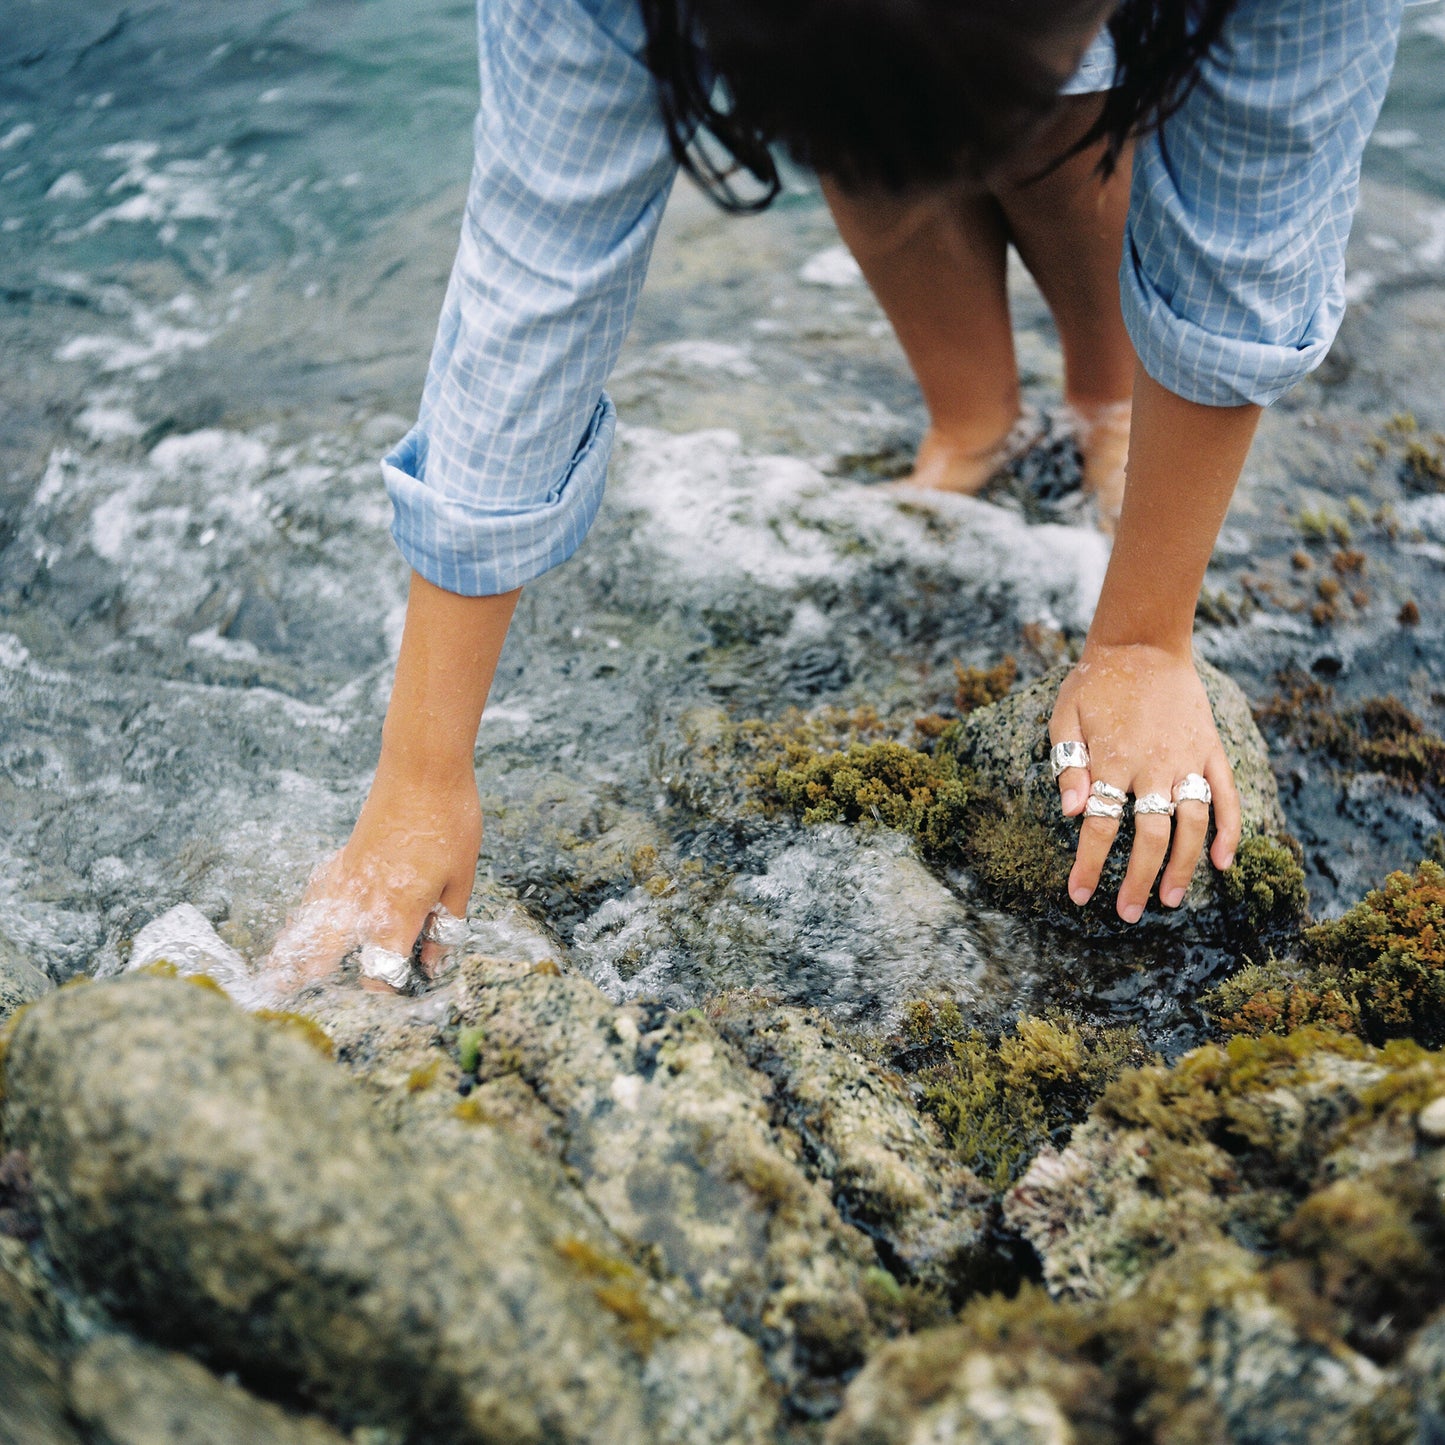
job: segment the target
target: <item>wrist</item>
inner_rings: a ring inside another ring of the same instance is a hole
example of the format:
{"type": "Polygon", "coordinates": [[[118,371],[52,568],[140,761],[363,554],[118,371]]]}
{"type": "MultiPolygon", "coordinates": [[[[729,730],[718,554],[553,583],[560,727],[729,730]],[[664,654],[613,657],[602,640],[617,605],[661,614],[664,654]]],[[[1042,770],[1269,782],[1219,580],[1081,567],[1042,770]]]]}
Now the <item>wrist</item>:
{"type": "Polygon", "coordinates": [[[428,726],[427,721],[389,716],[384,724],[378,769],[417,782],[435,782],[462,775],[473,778],[475,738],[459,731],[441,726],[428,726]]]}

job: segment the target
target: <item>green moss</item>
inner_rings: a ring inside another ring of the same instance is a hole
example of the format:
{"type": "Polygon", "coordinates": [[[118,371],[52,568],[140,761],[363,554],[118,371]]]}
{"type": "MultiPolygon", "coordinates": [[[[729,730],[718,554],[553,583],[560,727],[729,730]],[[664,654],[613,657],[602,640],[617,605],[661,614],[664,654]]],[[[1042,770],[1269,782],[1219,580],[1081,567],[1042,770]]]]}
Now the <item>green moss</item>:
{"type": "Polygon", "coordinates": [[[1397,871],[1339,920],[1318,925],[1304,933],[1306,959],[1319,979],[1328,980],[1357,1005],[1363,1034],[1376,1041],[1408,1036],[1433,1049],[1445,1043],[1445,871],[1435,862],[1423,861],[1413,875],[1397,871]]]}
{"type": "Polygon", "coordinates": [[[406,1090],[410,1093],[420,1093],[431,1087],[437,1079],[441,1066],[441,1058],[433,1058],[426,1063],[415,1068],[410,1072],[405,1083],[406,1090]]]}
{"type": "Polygon", "coordinates": [[[965,715],[979,708],[996,702],[1008,695],[1017,680],[1018,668],[1016,659],[1010,654],[991,668],[967,667],[955,660],[954,667],[956,681],[955,708],[960,715],[965,715]]]}
{"type": "Polygon", "coordinates": [[[1280,674],[1277,693],[1256,712],[1257,722],[1267,733],[1327,756],[1350,769],[1383,773],[1407,788],[1445,788],[1445,740],[1430,732],[1420,718],[1393,696],[1372,697],[1348,706],[1338,705],[1332,688],[1295,669],[1280,674]]]}
{"type": "Polygon", "coordinates": [[[457,1044],[459,1066],[464,1074],[476,1074],[480,1064],[482,1048],[485,1040],[485,1030],[480,1027],[468,1027],[462,1029],[458,1035],[457,1044]]]}
{"type": "Polygon", "coordinates": [[[1113,1076],[1147,1057],[1133,1029],[1104,1029],[1058,1017],[1021,1017],[1011,1031],[994,1040],[966,1026],[955,1004],[922,1002],[907,1011],[894,1063],[909,1073],[926,1110],[936,1118],[964,1163],[998,1193],[1010,1187],[1044,1143],[1056,1142],[1082,1118],[1113,1076]]]}
{"type": "Polygon", "coordinates": [[[966,835],[967,860],[983,884],[1017,911],[1043,915],[1054,910],[1065,893],[1070,864],[1048,827],[1032,817],[1018,815],[1003,807],[989,808],[978,806],[971,811],[971,824],[966,835]]]}
{"type": "Polygon", "coordinates": [[[256,1010],[253,1017],[259,1021],[279,1027],[297,1036],[325,1057],[334,1059],[335,1053],[334,1041],[313,1019],[293,1012],[267,1009],[256,1010]]]}
{"type": "Polygon", "coordinates": [[[1431,1049],[1445,1044],[1445,869],[1428,859],[1413,874],[1397,872],[1341,918],[1306,929],[1299,960],[1248,966],[1204,997],[1204,1008],[1224,1034],[1281,1034],[1310,1023],[1357,1034],[1377,1044],[1393,1039],[1413,1039],[1431,1049]]]}
{"type": "Polygon", "coordinates": [[[1282,1230],[1279,1242],[1292,1258],[1275,1276],[1276,1292],[1283,1296],[1291,1286],[1303,1286],[1330,1310],[1329,1326],[1356,1349],[1383,1361],[1397,1355],[1411,1331],[1422,1325],[1438,1303],[1440,1267],[1445,1263],[1445,1225],[1433,1180],[1422,1166],[1412,1159],[1364,1177],[1336,1180],[1308,1196],[1282,1230]]]}
{"type": "Polygon", "coordinates": [[[973,778],[950,757],[934,755],[888,740],[872,743],[855,743],[842,750],[788,755],[759,765],[753,781],[767,795],[799,815],[804,824],[838,822],[889,827],[912,834],[925,851],[939,856],[956,850],[965,819],[973,778]]]}
{"type": "Polygon", "coordinates": [[[1297,924],[1307,914],[1308,902],[1304,871],[1298,856],[1283,842],[1266,836],[1250,836],[1241,840],[1233,865],[1220,876],[1220,893],[1231,912],[1242,918],[1256,935],[1297,924]]]}

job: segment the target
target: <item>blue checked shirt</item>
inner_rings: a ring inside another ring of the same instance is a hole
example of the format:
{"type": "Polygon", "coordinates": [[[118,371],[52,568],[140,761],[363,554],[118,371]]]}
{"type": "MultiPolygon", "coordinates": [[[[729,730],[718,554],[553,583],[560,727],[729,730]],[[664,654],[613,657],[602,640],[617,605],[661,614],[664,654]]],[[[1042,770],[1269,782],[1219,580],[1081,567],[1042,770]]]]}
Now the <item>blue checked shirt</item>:
{"type": "MultiPolygon", "coordinates": [[[[521,586],[569,557],[580,545],[600,505],[617,413],[604,389],[633,315],[675,170],[642,51],[644,35],[636,0],[478,0],[480,80],[474,163],[465,216],[416,425],[382,462],[400,551],[415,570],[444,590],[486,596],[521,586]]],[[[1212,405],[1273,402],[1322,360],[1344,310],[1344,251],[1358,190],[1361,154],[1384,97],[1399,31],[1401,0],[1243,0],[1226,28],[1227,45],[1206,64],[1198,85],[1162,135],[1138,145],[1120,281],[1125,318],[1141,361],[1156,381],[1185,398],[1212,405]]],[[[1094,46],[1068,89],[1103,89],[1111,72],[1107,46],[1094,46]]]]}

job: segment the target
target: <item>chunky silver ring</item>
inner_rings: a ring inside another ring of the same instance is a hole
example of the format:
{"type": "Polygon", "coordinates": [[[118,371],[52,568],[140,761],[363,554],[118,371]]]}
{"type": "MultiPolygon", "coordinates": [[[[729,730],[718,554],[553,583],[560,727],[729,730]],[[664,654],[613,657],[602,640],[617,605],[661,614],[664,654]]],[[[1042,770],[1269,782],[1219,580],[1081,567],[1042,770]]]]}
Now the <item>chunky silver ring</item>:
{"type": "Polygon", "coordinates": [[[1058,743],[1053,746],[1050,753],[1050,763],[1054,779],[1057,780],[1063,771],[1073,768],[1087,768],[1089,764],[1089,755],[1087,747],[1082,741],[1070,740],[1058,743]]]}
{"type": "Polygon", "coordinates": [[[1087,800],[1084,810],[1083,816],[1087,818],[1106,818],[1117,822],[1122,818],[1124,807],[1123,803],[1112,801],[1096,796],[1092,796],[1087,800]]]}
{"type": "Polygon", "coordinates": [[[1176,804],[1188,801],[1200,802],[1208,806],[1212,803],[1212,791],[1208,782],[1203,776],[1197,773],[1188,773],[1181,782],[1176,783],[1172,793],[1176,804]]]}
{"type": "Polygon", "coordinates": [[[1115,787],[1105,782],[1096,780],[1092,785],[1091,791],[1094,797],[1121,805],[1127,801],[1128,795],[1125,790],[1115,787]]]}
{"type": "Polygon", "coordinates": [[[359,958],[359,970],[362,976],[378,980],[399,991],[405,990],[411,980],[413,971],[410,956],[374,943],[368,943],[361,948],[359,958]]]}
{"type": "Polygon", "coordinates": [[[1172,816],[1175,812],[1175,804],[1162,794],[1151,792],[1138,797],[1134,805],[1135,816],[1146,815],[1155,815],[1172,816]]]}
{"type": "Polygon", "coordinates": [[[430,913],[422,933],[422,939],[448,949],[459,947],[469,941],[470,933],[468,921],[453,914],[440,903],[430,913]]]}

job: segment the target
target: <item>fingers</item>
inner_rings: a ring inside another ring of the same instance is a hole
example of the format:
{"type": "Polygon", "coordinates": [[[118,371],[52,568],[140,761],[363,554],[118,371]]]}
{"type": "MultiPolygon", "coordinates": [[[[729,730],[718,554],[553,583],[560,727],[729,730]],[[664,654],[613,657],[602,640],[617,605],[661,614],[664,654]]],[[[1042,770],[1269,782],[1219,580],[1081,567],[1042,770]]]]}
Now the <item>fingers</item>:
{"type": "MultiPolygon", "coordinates": [[[[453,878],[444,888],[438,906],[459,919],[466,919],[473,880],[462,880],[453,878]]],[[[431,940],[423,942],[420,954],[420,964],[428,980],[437,978],[452,951],[452,946],[431,940]]]]}
{"type": "MultiPolygon", "coordinates": [[[[1076,816],[1081,813],[1087,801],[1092,779],[1088,768],[1066,768],[1057,778],[1061,799],[1062,810],[1065,816],[1076,816]]],[[[1071,741],[1082,741],[1083,735],[1077,710],[1072,703],[1061,697],[1050,720],[1050,745],[1071,741]]]]}
{"type": "Polygon", "coordinates": [[[1240,841],[1242,826],[1241,804],[1229,762],[1220,749],[1205,766],[1204,774],[1213,794],[1213,809],[1216,833],[1210,852],[1213,865],[1221,871],[1231,866],[1240,841]]]}
{"type": "Polygon", "coordinates": [[[1174,819],[1174,842],[1168,865],[1159,886],[1160,901],[1165,907],[1174,908],[1182,902],[1199,862],[1207,832],[1210,814],[1210,806],[1200,801],[1187,800],[1177,803],[1174,819]]]}
{"type": "Polygon", "coordinates": [[[1085,817],[1080,827],[1080,839],[1068,885],[1071,900],[1080,907],[1086,904],[1096,889],[1108,854],[1118,833],[1120,824],[1117,820],[1104,817],[1085,817]]]}
{"type": "MultiPolygon", "coordinates": [[[[1120,888],[1116,903],[1117,914],[1127,923],[1136,923],[1142,916],[1169,847],[1171,832],[1170,818],[1165,814],[1136,814],[1134,841],[1124,881],[1120,888]]],[[[1168,784],[1162,786],[1143,786],[1136,789],[1139,795],[1156,791],[1167,796],[1168,784]]]]}

